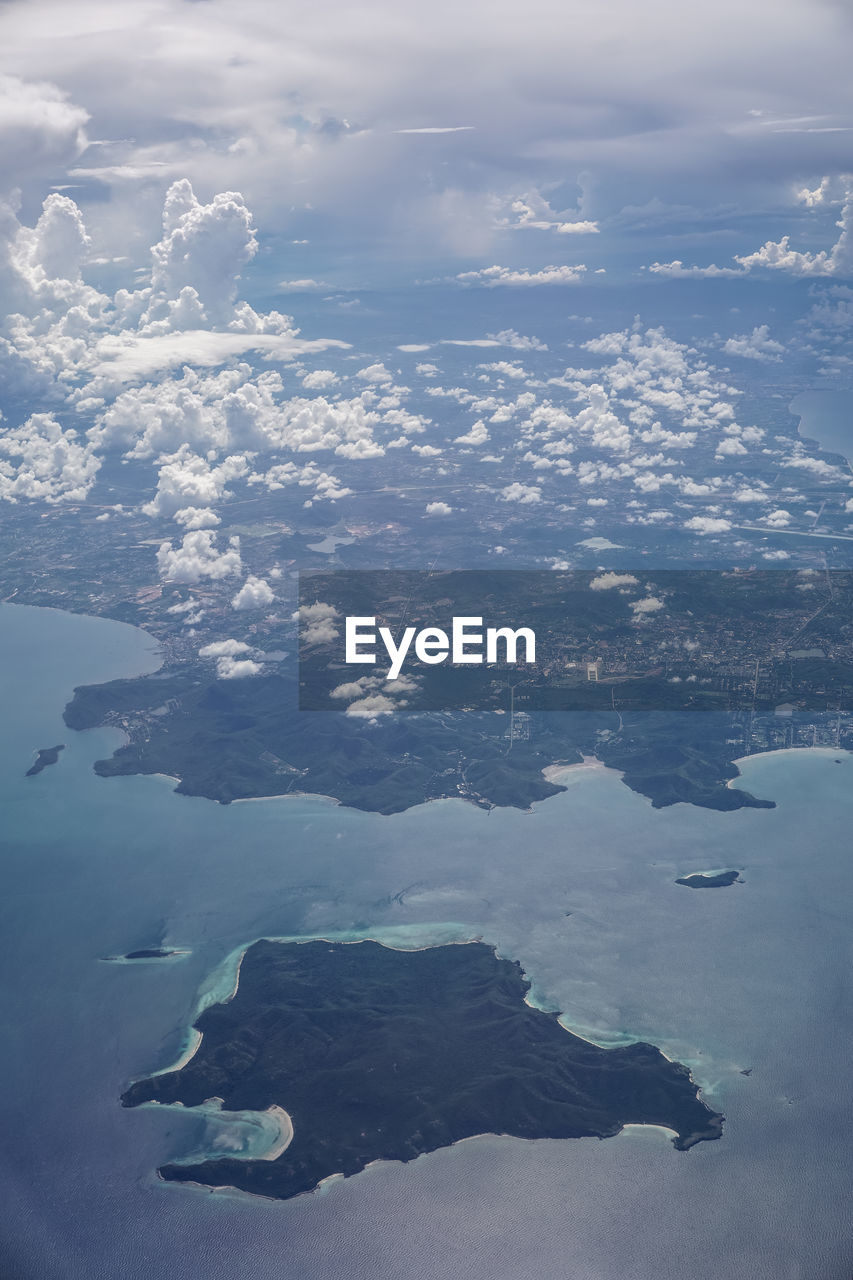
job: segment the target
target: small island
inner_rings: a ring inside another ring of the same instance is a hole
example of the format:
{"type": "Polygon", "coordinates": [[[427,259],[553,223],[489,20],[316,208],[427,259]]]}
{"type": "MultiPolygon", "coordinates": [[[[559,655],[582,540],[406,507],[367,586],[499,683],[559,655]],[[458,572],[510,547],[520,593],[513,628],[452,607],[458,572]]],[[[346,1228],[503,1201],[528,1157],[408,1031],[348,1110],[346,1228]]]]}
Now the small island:
{"type": "Polygon", "coordinates": [[[518,964],[498,956],[495,949],[479,941],[400,952],[372,941],[285,943],[264,940],[250,946],[243,956],[234,996],[201,1012],[194,1025],[201,1037],[196,1053],[179,1069],[135,1082],[121,1097],[124,1107],[155,1103],[197,1106],[214,1097],[229,1111],[284,1109],[292,1122],[293,1137],[286,1150],[274,1160],[219,1158],[197,1163],[170,1163],[159,1170],[162,1179],[233,1188],[281,1200],[311,1191],[332,1175],[354,1176],[375,1160],[407,1161],[475,1135],[494,1134],[530,1139],[607,1138],[629,1124],[658,1125],[671,1130],[678,1150],[721,1137],[723,1117],[701,1102],[688,1070],[645,1042],[606,1050],[564,1029],[557,1017],[525,1003],[530,986],[518,964]]]}
{"type": "Polygon", "coordinates": [[[695,873],[676,879],[675,884],[695,889],[725,887],[740,882],[740,872],[736,870],[728,870],[716,873],[695,873]]]}
{"type": "Polygon", "coordinates": [[[107,962],[118,963],[153,960],[166,960],[191,954],[188,949],[152,947],[137,949],[119,956],[108,956],[102,958],[107,962]]]}
{"type": "Polygon", "coordinates": [[[45,768],[57,763],[61,751],[65,749],[65,744],[60,744],[49,748],[38,750],[36,759],[32,765],[27,771],[25,776],[30,777],[38,775],[45,768]]]}

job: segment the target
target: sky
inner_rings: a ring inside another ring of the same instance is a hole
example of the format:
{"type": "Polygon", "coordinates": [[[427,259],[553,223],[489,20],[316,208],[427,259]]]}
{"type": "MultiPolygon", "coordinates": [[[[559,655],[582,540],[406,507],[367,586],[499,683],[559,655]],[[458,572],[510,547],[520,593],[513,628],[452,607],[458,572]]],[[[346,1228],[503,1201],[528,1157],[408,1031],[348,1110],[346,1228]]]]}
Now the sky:
{"type": "MultiPolygon", "coordinates": [[[[738,269],[732,259],[790,235],[795,252],[830,250],[846,187],[853,119],[849,56],[853,12],[843,3],[790,0],[683,5],[667,0],[594,0],[467,3],[269,3],[264,0],[80,0],[8,0],[0,6],[0,185],[30,219],[51,187],[64,189],[81,205],[102,257],[129,257],[137,267],[156,237],[164,192],[174,179],[189,178],[201,200],[228,189],[241,192],[269,243],[291,244],[292,279],[313,278],[317,265],[370,277],[369,263],[390,258],[402,264],[518,267],[535,272],[549,266],[611,268],[629,246],[632,266],[671,262],[738,269]]],[[[795,260],[781,270],[809,270],[795,260]]]]}
{"type": "MultiPolygon", "coordinates": [[[[464,495],[448,502],[448,476],[476,476],[502,511],[568,516],[595,539],[615,516],[646,529],[672,528],[699,543],[756,524],[770,536],[834,513],[852,533],[848,470],[806,448],[786,410],[785,376],[849,386],[853,365],[853,91],[849,74],[853,12],[845,4],[724,0],[708,6],[632,0],[358,4],[206,0],[0,1],[0,500],[72,504],[90,499],[109,456],[149,467],[134,510],[166,533],[151,568],[165,582],[235,581],[237,612],[266,608],[274,592],[222,525],[224,506],[236,492],[281,492],[326,509],[405,466],[434,485],[421,510],[430,525],[464,514],[464,495]]],[[[230,671],[251,658],[218,654],[230,671]]]]}

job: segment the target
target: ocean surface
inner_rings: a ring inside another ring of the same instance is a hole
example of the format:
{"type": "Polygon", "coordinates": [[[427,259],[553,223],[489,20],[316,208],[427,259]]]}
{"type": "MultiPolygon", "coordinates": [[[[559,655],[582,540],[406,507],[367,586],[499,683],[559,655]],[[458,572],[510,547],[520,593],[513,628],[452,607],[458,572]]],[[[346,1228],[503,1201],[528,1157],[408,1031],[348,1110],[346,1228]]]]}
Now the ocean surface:
{"type": "Polygon", "coordinates": [[[789,406],[791,413],[800,418],[799,435],[817,441],[822,450],[841,455],[853,464],[853,391],[824,388],[802,392],[793,399],[789,406]]]}
{"type": "Polygon", "coordinates": [[[0,785],[3,809],[0,1028],[0,1276],[5,1280],[547,1280],[848,1280],[853,1270],[853,1073],[851,1067],[853,956],[853,757],[826,750],[752,758],[742,766],[747,786],[779,807],[722,814],[682,805],[658,812],[607,769],[576,768],[567,792],[524,812],[479,810],[456,800],[433,803],[394,817],[361,814],[312,796],[222,806],[176,795],[166,778],[99,779],[91,767],[122,740],[116,731],[70,732],[60,718],[73,686],[157,668],[156,647],[142,632],[109,621],[0,605],[0,785]],[[660,1130],[631,1128],[616,1139],[530,1142],[498,1137],[477,1138],[404,1165],[378,1162],[356,1178],[332,1181],[320,1193],[283,1203],[158,1183],[156,1165],[197,1152],[252,1148],[258,1133],[244,1120],[165,1108],[121,1109],[117,1098],[131,1079],[171,1065],[181,1054],[200,991],[222,979],[234,950],[259,936],[330,935],[418,942],[480,936],[523,964],[541,1006],[562,1010],[566,1024],[606,1044],[643,1037],[691,1066],[710,1103],[728,1116],[723,1139],[679,1154],[660,1130]],[[744,884],[698,892],[672,883],[687,872],[741,868],[744,884]],[[189,948],[189,956],[166,962],[111,964],[101,958],[153,945],[189,948]],[[57,765],[25,779],[35,749],[67,743],[57,765]]]}

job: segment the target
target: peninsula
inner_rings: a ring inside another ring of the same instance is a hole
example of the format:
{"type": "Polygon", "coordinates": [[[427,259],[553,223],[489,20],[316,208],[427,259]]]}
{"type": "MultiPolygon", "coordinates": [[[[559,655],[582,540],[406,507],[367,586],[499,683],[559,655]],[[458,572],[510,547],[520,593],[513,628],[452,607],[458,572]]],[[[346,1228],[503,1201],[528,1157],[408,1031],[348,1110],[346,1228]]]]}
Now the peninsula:
{"type": "Polygon", "coordinates": [[[332,1174],[352,1176],[376,1160],[406,1161],[478,1134],[500,1134],[535,1140],[614,1136],[626,1123],[658,1125],[672,1130],[678,1150],[721,1136],[723,1117],[702,1103],[687,1068],[664,1057],[656,1047],[642,1042],[606,1050],[565,1030],[555,1013],[541,1012],[524,1001],[530,987],[519,966],[480,941],[400,952],[371,941],[340,943],[318,940],[306,943],[256,942],[243,955],[237,990],[228,1002],[208,1007],[194,1023],[202,1038],[194,1056],[179,1070],[136,1081],[121,1098],[128,1108],[152,1101],[196,1106],[215,1096],[227,1111],[285,1108],[293,1123],[293,1140],[275,1160],[226,1158],[166,1165],[159,1172],[165,1180],[232,1186],[256,1194],[283,1199],[311,1191],[332,1174]]]}

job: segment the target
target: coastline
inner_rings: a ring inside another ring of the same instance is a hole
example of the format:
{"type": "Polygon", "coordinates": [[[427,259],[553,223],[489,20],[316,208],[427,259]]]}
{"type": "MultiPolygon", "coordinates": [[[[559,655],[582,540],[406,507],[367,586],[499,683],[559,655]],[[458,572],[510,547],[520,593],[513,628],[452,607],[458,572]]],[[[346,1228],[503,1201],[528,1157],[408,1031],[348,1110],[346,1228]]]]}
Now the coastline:
{"type": "MultiPolygon", "coordinates": [[[[800,756],[805,753],[825,754],[836,757],[840,754],[847,755],[853,754],[843,747],[816,746],[808,746],[804,747],[788,747],[771,749],[734,758],[731,762],[738,766],[747,761],[773,756],[792,755],[800,756]]],[[[726,785],[731,786],[735,779],[729,781],[726,785]]]]}
{"type": "Polygon", "coordinates": [[[623,1125],[616,1137],[623,1136],[631,1137],[642,1136],[647,1132],[658,1133],[662,1135],[668,1140],[672,1140],[678,1137],[677,1132],[663,1125],[649,1123],[647,1124],[634,1122],[623,1125]]]}
{"type": "Polygon", "coordinates": [[[734,758],[732,762],[738,770],[736,776],[725,783],[727,788],[737,788],[746,776],[742,766],[750,761],[773,757],[809,755],[822,755],[837,759],[840,755],[847,756],[853,754],[842,747],[810,746],[806,747],[787,747],[757,752],[744,756],[734,758]]]}
{"type": "Polygon", "coordinates": [[[274,801],[284,801],[304,798],[308,797],[326,801],[335,806],[340,806],[343,802],[336,798],[319,793],[299,791],[290,791],[261,796],[253,796],[237,797],[229,803],[233,805],[274,801]]]}
{"type": "MultiPolygon", "coordinates": [[[[227,1158],[234,1159],[274,1161],[284,1153],[293,1141],[294,1133],[292,1118],[284,1108],[276,1104],[260,1110],[249,1110],[230,1111],[224,1108],[222,1097],[213,1097],[195,1106],[186,1106],[183,1102],[163,1103],[154,1100],[142,1104],[144,1108],[179,1109],[182,1113],[200,1115],[223,1125],[234,1124],[245,1126],[256,1133],[265,1133],[274,1125],[274,1130],[265,1149],[259,1152],[251,1150],[251,1142],[247,1143],[248,1150],[217,1153],[215,1141],[211,1152],[205,1155],[205,1161],[227,1158]]],[[[177,1160],[176,1163],[198,1163],[199,1152],[177,1160]]]]}
{"type": "Polygon", "coordinates": [[[166,1067],[140,1077],[139,1080],[172,1073],[183,1069],[192,1059],[198,1051],[203,1038],[201,1033],[192,1024],[187,1034],[187,1042],[185,1047],[175,1063],[166,1067]]]}
{"type": "Polygon", "coordinates": [[[270,1116],[278,1122],[280,1129],[280,1135],[278,1141],[273,1144],[265,1154],[253,1157],[254,1158],[272,1161],[280,1157],[292,1142],[294,1134],[292,1119],[287,1111],[274,1103],[262,1113],[270,1116]]]}
{"type": "MultiPolygon", "coordinates": [[[[584,773],[607,771],[609,767],[593,755],[584,755],[582,761],[568,764],[554,764],[545,766],[541,771],[546,780],[555,784],[559,784],[577,777],[584,773]]],[[[617,769],[609,772],[618,773],[617,769]]]]}
{"type": "MultiPolygon", "coordinates": [[[[408,926],[393,926],[376,930],[376,936],[361,934],[356,937],[333,931],[322,934],[257,937],[234,949],[212,972],[199,991],[192,1019],[192,1024],[209,1006],[230,1002],[237,994],[243,961],[249,949],[259,942],[301,945],[317,941],[348,945],[358,945],[365,942],[373,942],[390,950],[401,952],[425,951],[439,946],[466,945],[484,941],[483,934],[455,922],[445,922],[431,926],[417,925],[414,929],[429,936],[429,941],[418,940],[411,945],[401,945],[399,934],[408,926]]],[[[556,1014],[559,1025],[571,1035],[599,1049],[609,1050],[644,1042],[643,1035],[622,1031],[610,1032],[572,1024],[565,1012],[546,1007],[536,1000],[533,981],[522,967],[522,977],[531,984],[523,1002],[540,1012],[556,1014]]],[[[176,1064],[147,1074],[142,1079],[181,1070],[197,1054],[203,1035],[191,1024],[192,1038],[176,1064]]],[[[654,1046],[668,1062],[679,1062],[688,1067],[691,1077],[703,1095],[709,1092],[709,1086],[695,1079],[694,1070],[702,1064],[686,1058],[673,1046],[670,1053],[655,1039],[654,1046]]],[[[487,943],[498,958],[507,959],[497,944],[487,943]]]]}

